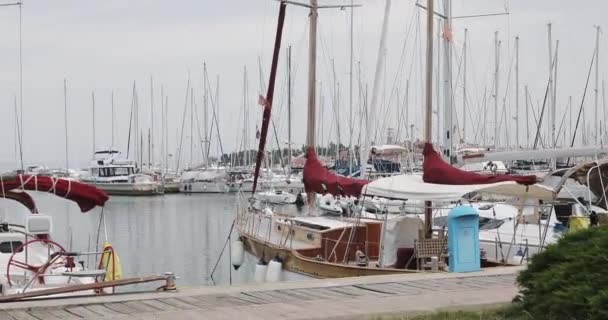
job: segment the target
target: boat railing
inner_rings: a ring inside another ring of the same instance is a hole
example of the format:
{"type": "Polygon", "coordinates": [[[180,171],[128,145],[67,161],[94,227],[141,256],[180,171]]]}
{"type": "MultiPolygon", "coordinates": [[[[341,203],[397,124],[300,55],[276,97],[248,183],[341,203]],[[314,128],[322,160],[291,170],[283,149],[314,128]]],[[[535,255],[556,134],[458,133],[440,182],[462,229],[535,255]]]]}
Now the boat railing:
{"type": "MultiPolygon", "coordinates": [[[[371,251],[370,248],[379,248],[379,242],[366,241],[360,242],[345,240],[337,240],[326,238],[324,238],[322,246],[323,250],[323,256],[317,258],[321,258],[326,261],[331,262],[339,262],[346,263],[349,261],[354,261],[356,257],[356,252],[361,251],[366,255],[369,260],[375,260],[379,259],[379,254],[370,254],[371,251]]],[[[379,252],[377,249],[375,252],[379,252]]]]}

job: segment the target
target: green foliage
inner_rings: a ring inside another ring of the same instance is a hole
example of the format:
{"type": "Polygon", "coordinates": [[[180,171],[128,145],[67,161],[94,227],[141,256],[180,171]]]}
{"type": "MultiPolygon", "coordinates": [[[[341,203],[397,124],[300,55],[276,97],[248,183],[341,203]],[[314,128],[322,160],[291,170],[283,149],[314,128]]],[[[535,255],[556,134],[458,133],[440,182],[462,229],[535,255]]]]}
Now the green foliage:
{"type": "Polygon", "coordinates": [[[536,319],[581,319],[590,320],[608,319],[608,226],[604,226],[580,231],[572,234],[567,235],[556,244],[550,246],[543,252],[534,256],[528,268],[519,275],[518,281],[522,288],[520,299],[525,310],[536,319]]]}
{"type": "Polygon", "coordinates": [[[393,316],[372,318],[379,320],[533,320],[533,318],[523,310],[519,304],[514,304],[507,307],[489,310],[469,311],[439,312],[414,316],[393,316]]]}

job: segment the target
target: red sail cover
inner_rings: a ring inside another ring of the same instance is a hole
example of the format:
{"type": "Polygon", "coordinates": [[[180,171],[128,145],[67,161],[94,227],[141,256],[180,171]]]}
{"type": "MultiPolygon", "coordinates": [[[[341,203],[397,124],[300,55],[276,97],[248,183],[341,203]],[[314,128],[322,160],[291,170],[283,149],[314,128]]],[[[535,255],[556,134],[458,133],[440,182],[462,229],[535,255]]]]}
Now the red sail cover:
{"type": "Polygon", "coordinates": [[[42,176],[16,175],[4,176],[0,184],[1,192],[7,192],[15,189],[22,188],[28,190],[53,193],[58,196],[74,201],[78,204],[82,212],[86,212],[97,206],[103,206],[109,198],[105,192],[93,186],[65,179],[42,176]]]}
{"type": "Polygon", "coordinates": [[[437,152],[433,148],[432,144],[426,142],[423,152],[424,159],[423,166],[423,181],[428,183],[456,185],[486,184],[507,181],[514,181],[521,184],[530,185],[537,182],[537,177],[533,175],[524,176],[508,175],[484,175],[465,171],[452,166],[445,162],[437,152]]]}
{"type": "Polygon", "coordinates": [[[6,199],[14,200],[20,203],[26,207],[31,213],[37,213],[37,210],[36,205],[33,199],[28,193],[20,191],[6,191],[2,194],[0,194],[0,197],[4,197],[6,199]]]}
{"type": "Polygon", "coordinates": [[[303,171],[303,177],[305,189],[306,192],[314,192],[323,194],[328,193],[334,195],[353,196],[358,197],[361,193],[362,187],[368,183],[368,181],[363,179],[355,179],[337,175],[331,172],[321,164],[313,148],[309,148],[307,154],[307,159],[303,171]]]}

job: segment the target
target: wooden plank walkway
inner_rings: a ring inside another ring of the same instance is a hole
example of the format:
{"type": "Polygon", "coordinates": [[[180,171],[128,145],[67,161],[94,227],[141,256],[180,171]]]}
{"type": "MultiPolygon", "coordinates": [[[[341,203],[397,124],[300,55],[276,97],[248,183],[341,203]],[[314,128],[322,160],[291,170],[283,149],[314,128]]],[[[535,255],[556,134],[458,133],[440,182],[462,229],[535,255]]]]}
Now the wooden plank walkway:
{"type": "Polygon", "coordinates": [[[90,297],[80,297],[17,302],[0,304],[0,320],[39,319],[190,319],[335,319],[365,318],[380,313],[413,313],[457,306],[466,306],[501,303],[508,303],[518,291],[514,281],[520,268],[509,267],[469,274],[447,274],[443,273],[368,277],[304,281],[225,287],[206,287],[169,292],[159,292],[90,297]]]}

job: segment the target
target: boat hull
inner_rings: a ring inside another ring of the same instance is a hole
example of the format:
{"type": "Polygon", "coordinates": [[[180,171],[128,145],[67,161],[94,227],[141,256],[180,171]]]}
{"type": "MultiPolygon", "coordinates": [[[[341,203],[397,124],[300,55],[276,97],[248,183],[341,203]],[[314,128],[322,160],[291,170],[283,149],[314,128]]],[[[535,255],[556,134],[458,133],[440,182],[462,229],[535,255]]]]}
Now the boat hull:
{"type": "Polygon", "coordinates": [[[162,189],[160,185],[154,184],[150,184],[140,185],[128,183],[102,183],[97,182],[93,183],[88,183],[95,186],[98,188],[103,190],[110,195],[121,196],[153,196],[163,194],[162,189]]]}
{"type": "Polygon", "coordinates": [[[181,183],[180,186],[179,191],[183,193],[225,193],[229,192],[229,188],[226,183],[218,182],[193,182],[189,183],[181,183]]]}
{"type": "Polygon", "coordinates": [[[364,276],[395,274],[413,274],[420,273],[420,271],[402,269],[380,268],[360,267],[352,265],[347,265],[316,260],[302,255],[295,250],[291,250],[285,247],[281,247],[261,241],[245,233],[241,233],[241,239],[243,240],[246,251],[252,254],[258,259],[263,257],[267,261],[277,256],[283,261],[283,269],[289,271],[317,278],[334,278],[364,276]]]}

